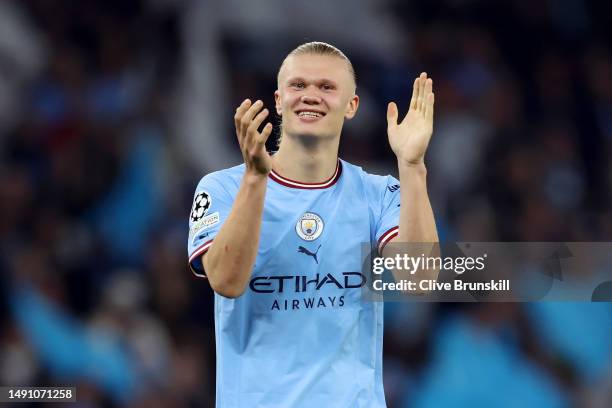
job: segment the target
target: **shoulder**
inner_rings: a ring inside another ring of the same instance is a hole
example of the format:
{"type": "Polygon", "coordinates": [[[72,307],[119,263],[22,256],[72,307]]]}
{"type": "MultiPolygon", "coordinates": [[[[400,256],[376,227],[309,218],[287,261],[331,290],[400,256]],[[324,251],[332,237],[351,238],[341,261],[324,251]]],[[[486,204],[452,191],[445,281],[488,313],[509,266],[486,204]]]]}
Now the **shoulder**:
{"type": "Polygon", "coordinates": [[[215,171],[207,174],[201,178],[198,184],[198,189],[209,188],[225,190],[229,192],[239,187],[242,178],[245,170],[245,166],[244,163],[232,167],[215,171]]]}
{"type": "Polygon", "coordinates": [[[361,184],[367,189],[381,190],[385,188],[389,185],[392,185],[397,183],[396,179],[390,175],[379,175],[370,173],[366,171],[361,167],[350,163],[341,159],[343,172],[348,178],[352,178],[360,180],[361,184]]]}

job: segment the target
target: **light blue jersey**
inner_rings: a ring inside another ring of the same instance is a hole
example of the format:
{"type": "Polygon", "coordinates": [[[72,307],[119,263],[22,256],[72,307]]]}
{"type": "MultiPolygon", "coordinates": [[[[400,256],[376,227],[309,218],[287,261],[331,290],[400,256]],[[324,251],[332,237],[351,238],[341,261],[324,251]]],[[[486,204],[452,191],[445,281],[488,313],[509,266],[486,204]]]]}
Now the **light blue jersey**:
{"type": "MultiPolygon", "coordinates": [[[[244,294],[233,300],[215,294],[215,322],[217,361],[217,407],[385,407],[382,375],[383,303],[361,301],[361,288],[367,278],[361,273],[362,243],[369,243],[380,249],[396,235],[399,221],[399,183],[395,178],[367,174],[361,168],[339,160],[334,176],[324,183],[309,184],[292,181],[272,171],[268,180],[258,254],[249,284],[244,294]]],[[[188,247],[190,268],[197,277],[205,277],[200,256],[207,251],[229,213],[246,168],[241,165],[206,175],[198,184],[190,217],[190,230],[188,247]]]]}

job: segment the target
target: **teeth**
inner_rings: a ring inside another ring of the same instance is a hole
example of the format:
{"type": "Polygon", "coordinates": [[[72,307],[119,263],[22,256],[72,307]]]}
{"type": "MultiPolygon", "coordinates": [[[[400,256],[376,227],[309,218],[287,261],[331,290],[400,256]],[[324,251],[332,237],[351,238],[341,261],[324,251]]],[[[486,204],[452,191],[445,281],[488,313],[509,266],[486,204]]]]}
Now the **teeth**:
{"type": "Polygon", "coordinates": [[[317,118],[322,116],[321,114],[317,112],[303,111],[298,114],[298,116],[302,117],[306,117],[317,118]]]}

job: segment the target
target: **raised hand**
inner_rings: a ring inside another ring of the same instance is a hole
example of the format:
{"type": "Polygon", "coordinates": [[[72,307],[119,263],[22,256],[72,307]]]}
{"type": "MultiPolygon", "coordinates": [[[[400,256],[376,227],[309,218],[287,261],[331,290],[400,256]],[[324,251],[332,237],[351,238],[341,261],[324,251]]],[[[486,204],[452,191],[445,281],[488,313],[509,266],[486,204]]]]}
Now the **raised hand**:
{"type": "Polygon", "coordinates": [[[268,109],[263,109],[263,102],[259,100],[252,104],[250,100],[246,99],[237,109],[234,117],[237,137],[246,167],[246,171],[262,175],[267,175],[271,171],[272,165],[271,157],[265,148],[265,144],[272,131],[272,125],[269,121],[260,133],[258,130],[263,121],[269,114],[268,109]]]}
{"type": "Polygon", "coordinates": [[[413,92],[408,112],[401,122],[398,123],[398,108],[395,102],[390,102],[387,111],[388,133],[389,142],[392,149],[401,164],[413,165],[423,163],[425,153],[433,131],[434,95],[432,91],[433,82],[431,78],[427,78],[427,74],[424,72],[414,80],[413,92]]]}

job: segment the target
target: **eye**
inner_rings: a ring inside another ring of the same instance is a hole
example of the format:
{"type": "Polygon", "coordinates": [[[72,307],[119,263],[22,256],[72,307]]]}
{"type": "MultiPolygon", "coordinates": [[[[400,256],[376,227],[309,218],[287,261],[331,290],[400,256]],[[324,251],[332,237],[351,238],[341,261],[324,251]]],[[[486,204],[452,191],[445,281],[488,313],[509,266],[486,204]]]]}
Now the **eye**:
{"type": "Polygon", "coordinates": [[[322,89],[327,91],[329,90],[333,90],[334,88],[331,84],[325,83],[321,86],[322,89]]]}
{"type": "Polygon", "coordinates": [[[298,81],[291,83],[291,86],[298,89],[302,89],[306,87],[305,86],[304,82],[298,81]]]}

